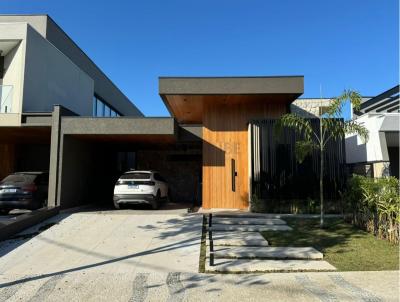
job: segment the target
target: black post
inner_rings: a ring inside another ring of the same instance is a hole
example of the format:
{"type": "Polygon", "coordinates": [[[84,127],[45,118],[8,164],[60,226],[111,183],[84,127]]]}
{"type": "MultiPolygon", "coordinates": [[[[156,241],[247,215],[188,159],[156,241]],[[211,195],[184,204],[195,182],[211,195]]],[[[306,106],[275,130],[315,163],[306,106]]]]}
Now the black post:
{"type": "Polygon", "coordinates": [[[209,237],[210,255],[210,266],[214,266],[214,248],[213,244],[212,229],[211,230],[212,224],[212,215],[210,212],[209,217],[209,237]]]}

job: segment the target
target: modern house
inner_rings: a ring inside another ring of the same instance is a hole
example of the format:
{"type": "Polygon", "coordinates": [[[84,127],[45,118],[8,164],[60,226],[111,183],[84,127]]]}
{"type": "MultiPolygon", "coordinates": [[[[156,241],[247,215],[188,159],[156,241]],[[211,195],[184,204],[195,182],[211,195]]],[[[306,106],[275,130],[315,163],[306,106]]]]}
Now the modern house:
{"type": "Polygon", "coordinates": [[[372,177],[395,176],[399,179],[399,146],[400,124],[400,110],[399,85],[398,85],[372,98],[364,98],[360,110],[353,113],[354,119],[368,129],[369,133],[369,140],[365,144],[357,135],[348,135],[346,138],[346,162],[352,167],[352,171],[359,174],[368,175],[372,177]]]}
{"type": "MultiPolygon", "coordinates": [[[[172,117],[145,117],[68,36],[46,15],[34,16],[0,16],[0,80],[1,94],[0,117],[0,178],[14,171],[27,170],[50,170],[48,202],[50,206],[69,207],[90,202],[111,201],[114,183],[120,174],[130,168],[159,170],[168,181],[174,201],[202,203],[203,208],[224,208],[247,209],[254,189],[254,184],[263,173],[271,173],[280,179],[288,170],[275,168],[276,157],[269,163],[266,159],[264,133],[273,120],[290,111],[291,105],[304,91],[304,76],[248,77],[203,77],[199,78],[163,77],[159,78],[159,93],[172,117]]],[[[279,143],[276,148],[285,148],[289,157],[293,143],[279,143]]],[[[338,152],[338,165],[334,165],[333,172],[340,168],[344,152],[338,152]]],[[[340,177],[340,173],[332,172],[333,177],[340,177]]],[[[340,144],[331,150],[342,150],[340,144]]],[[[297,172],[299,167],[292,165],[297,172]]]]}

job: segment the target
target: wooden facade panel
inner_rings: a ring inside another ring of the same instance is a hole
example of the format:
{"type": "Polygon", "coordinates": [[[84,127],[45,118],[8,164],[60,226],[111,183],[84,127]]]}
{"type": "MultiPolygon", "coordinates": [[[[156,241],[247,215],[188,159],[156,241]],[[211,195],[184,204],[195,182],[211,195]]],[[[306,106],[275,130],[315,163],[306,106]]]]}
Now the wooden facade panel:
{"type": "Polygon", "coordinates": [[[249,98],[249,96],[231,95],[227,96],[206,96],[203,102],[203,208],[228,208],[247,209],[249,204],[249,184],[248,123],[251,119],[264,118],[275,118],[280,116],[286,112],[287,105],[278,98],[276,100],[269,96],[260,96],[249,98]],[[234,192],[232,189],[232,181],[231,164],[232,158],[235,162],[237,175],[235,178],[236,187],[234,192]]]}

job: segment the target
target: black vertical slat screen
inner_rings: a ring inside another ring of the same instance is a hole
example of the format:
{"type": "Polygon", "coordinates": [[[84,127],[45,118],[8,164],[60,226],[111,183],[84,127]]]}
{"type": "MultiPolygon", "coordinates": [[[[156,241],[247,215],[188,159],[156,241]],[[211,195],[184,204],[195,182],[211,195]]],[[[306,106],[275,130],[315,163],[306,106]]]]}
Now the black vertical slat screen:
{"type": "MultiPolygon", "coordinates": [[[[318,198],[319,194],[319,168],[320,162],[319,151],[315,150],[301,164],[296,161],[295,154],[295,142],[301,138],[295,131],[285,128],[281,136],[277,138],[274,134],[275,119],[266,119],[264,120],[257,120],[250,122],[251,148],[251,161],[252,193],[257,195],[258,198],[265,199],[295,199],[318,198]]],[[[324,181],[325,197],[329,199],[337,199],[345,183],[345,164],[344,139],[330,140],[327,145],[325,152],[325,166],[324,181]]],[[[310,119],[312,127],[319,133],[319,119],[310,119]]]]}

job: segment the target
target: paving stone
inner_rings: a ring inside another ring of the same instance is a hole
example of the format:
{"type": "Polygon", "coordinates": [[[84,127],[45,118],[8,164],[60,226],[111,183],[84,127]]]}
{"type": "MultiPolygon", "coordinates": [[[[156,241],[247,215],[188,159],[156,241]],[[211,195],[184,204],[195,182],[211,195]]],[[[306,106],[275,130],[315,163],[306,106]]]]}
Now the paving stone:
{"type": "MultiPolygon", "coordinates": [[[[291,259],[314,260],[323,260],[323,254],[315,249],[311,247],[253,247],[216,247],[214,250],[214,258],[226,258],[249,259],[291,259]]],[[[206,252],[209,253],[209,248],[206,252]]]]}
{"type": "Polygon", "coordinates": [[[334,271],[337,269],[327,262],[322,260],[321,261],[309,260],[275,260],[253,259],[214,259],[214,266],[210,266],[209,259],[206,259],[206,271],[209,272],[234,273],[244,273],[269,272],[273,273],[280,272],[313,272],[334,271]]]}
{"type": "MultiPolygon", "coordinates": [[[[268,241],[260,234],[256,232],[213,232],[213,238],[214,246],[268,246],[268,241]]],[[[207,245],[209,245],[209,235],[207,231],[207,245]]]]}
{"type": "Polygon", "coordinates": [[[221,212],[219,213],[213,213],[213,217],[233,218],[263,218],[267,219],[280,218],[280,215],[278,214],[271,214],[259,213],[239,212],[235,212],[231,213],[227,212],[221,212]]]}
{"type": "Polygon", "coordinates": [[[211,228],[212,231],[227,231],[248,232],[252,232],[273,231],[290,231],[293,229],[292,228],[286,225],[247,225],[249,226],[243,225],[213,225],[211,228]]]}
{"type": "Polygon", "coordinates": [[[230,225],[286,225],[286,223],[284,220],[275,218],[270,219],[260,218],[223,218],[217,217],[212,219],[212,223],[213,225],[217,224],[230,225]]]}

